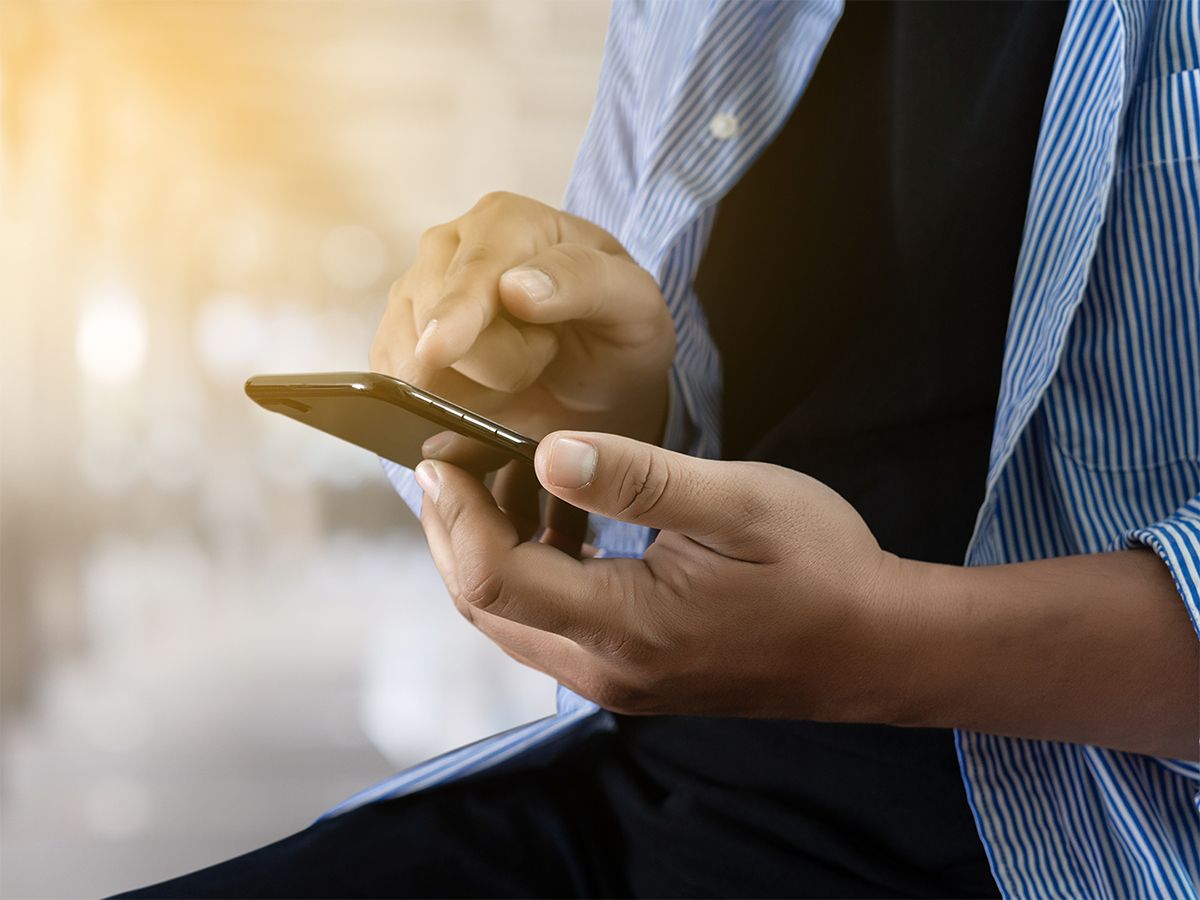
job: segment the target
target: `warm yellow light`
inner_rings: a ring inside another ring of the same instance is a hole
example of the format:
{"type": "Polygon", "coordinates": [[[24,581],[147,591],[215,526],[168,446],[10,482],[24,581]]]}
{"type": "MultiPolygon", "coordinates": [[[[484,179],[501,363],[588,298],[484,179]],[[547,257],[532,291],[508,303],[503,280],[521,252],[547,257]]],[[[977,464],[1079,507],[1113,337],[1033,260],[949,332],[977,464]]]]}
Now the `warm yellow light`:
{"type": "Polygon", "coordinates": [[[75,346],[77,362],[85,376],[99,382],[115,384],[129,381],[139,373],[145,360],[147,345],[147,329],[144,315],[136,297],[124,288],[108,285],[90,292],[84,302],[78,323],[75,346]]]}
{"type": "Polygon", "coordinates": [[[198,355],[206,370],[215,378],[240,382],[259,368],[268,336],[263,317],[248,298],[232,293],[221,293],[211,298],[201,307],[195,325],[194,338],[198,355]]]}
{"type": "Polygon", "coordinates": [[[350,290],[363,290],[375,284],[383,274],[386,258],[386,250],[381,240],[374,232],[362,225],[345,225],[333,229],[324,236],[319,244],[318,259],[322,272],[328,281],[342,288],[350,290]]]}

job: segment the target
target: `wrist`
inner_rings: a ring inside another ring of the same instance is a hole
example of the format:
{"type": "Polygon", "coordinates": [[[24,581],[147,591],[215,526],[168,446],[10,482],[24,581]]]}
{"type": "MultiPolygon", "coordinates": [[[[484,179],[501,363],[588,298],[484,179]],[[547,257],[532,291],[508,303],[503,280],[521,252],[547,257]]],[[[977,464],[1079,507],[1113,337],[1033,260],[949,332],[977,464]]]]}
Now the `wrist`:
{"type": "Polygon", "coordinates": [[[941,637],[943,631],[938,624],[955,590],[954,581],[963,568],[910,560],[886,552],[867,602],[873,621],[867,632],[869,643],[867,651],[874,662],[868,679],[869,694],[863,698],[859,721],[903,727],[929,727],[937,718],[935,710],[939,694],[937,673],[943,670],[956,648],[941,637]]]}

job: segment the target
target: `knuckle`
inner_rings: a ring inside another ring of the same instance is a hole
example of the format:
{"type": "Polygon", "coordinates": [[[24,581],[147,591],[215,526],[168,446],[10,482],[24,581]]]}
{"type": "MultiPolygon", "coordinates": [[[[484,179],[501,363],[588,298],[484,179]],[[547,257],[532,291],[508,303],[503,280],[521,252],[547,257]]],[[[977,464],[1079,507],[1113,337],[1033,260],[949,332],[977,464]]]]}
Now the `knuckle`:
{"type": "Polygon", "coordinates": [[[453,273],[461,272],[488,260],[494,255],[494,250],[487,242],[477,241],[461,248],[453,261],[453,273]]]}
{"type": "MultiPolygon", "coordinates": [[[[563,282],[579,281],[579,283],[593,285],[598,288],[602,286],[601,281],[605,276],[604,268],[600,263],[599,255],[596,251],[578,244],[557,244],[546,256],[544,269],[560,289],[564,286],[563,282]]],[[[595,293],[599,295],[602,291],[596,289],[595,293]]]]}
{"type": "Polygon", "coordinates": [[[631,715],[648,710],[650,706],[651,692],[643,685],[629,677],[613,674],[605,674],[595,680],[591,689],[592,699],[602,707],[615,713],[631,715]]]}
{"type": "Polygon", "coordinates": [[[535,199],[503,190],[487,192],[457,222],[457,235],[464,242],[483,237],[489,237],[495,242],[512,245],[511,250],[521,246],[525,255],[531,255],[540,247],[550,246],[560,239],[557,210],[535,199]]]}
{"type": "Polygon", "coordinates": [[[503,612],[501,603],[503,579],[499,572],[492,570],[485,570],[477,567],[464,575],[461,585],[460,596],[461,601],[473,609],[499,614],[503,612]]]}
{"type": "Polygon", "coordinates": [[[582,269],[596,264],[596,253],[592,249],[576,243],[559,243],[553,249],[552,255],[559,258],[562,264],[574,270],[582,269]]]}
{"type": "Polygon", "coordinates": [[[518,195],[502,190],[493,190],[482,195],[472,208],[473,212],[489,212],[513,203],[521,199],[518,195]]]}
{"type": "Polygon", "coordinates": [[[475,610],[470,603],[466,602],[460,594],[452,597],[453,603],[456,609],[460,614],[468,623],[475,624],[475,610]]]}
{"type": "Polygon", "coordinates": [[[420,234],[418,241],[418,252],[425,253],[435,250],[448,242],[454,233],[454,226],[448,223],[444,223],[429,227],[420,234]]]}
{"type": "Polygon", "coordinates": [[[640,518],[653,512],[666,494],[670,480],[670,465],[660,453],[632,454],[627,461],[618,487],[618,519],[640,518]]]}

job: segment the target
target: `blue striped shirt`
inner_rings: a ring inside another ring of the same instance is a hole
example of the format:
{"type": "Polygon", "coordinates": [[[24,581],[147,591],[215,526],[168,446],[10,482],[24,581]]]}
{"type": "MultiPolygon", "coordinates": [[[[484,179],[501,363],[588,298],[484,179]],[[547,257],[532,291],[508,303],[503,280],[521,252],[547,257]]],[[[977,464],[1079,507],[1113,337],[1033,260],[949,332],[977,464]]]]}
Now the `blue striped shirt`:
{"type": "MultiPolygon", "coordinates": [[[[986,565],[1139,546],[1152,548],[1169,568],[1192,622],[1200,632],[1200,0],[1075,0],[1068,11],[1044,110],[1012,302],[986,491],[965,563],[986,565]]],[[[659,282],[679,334],[667,444],[697,455],[718,456],[721,366],[691,285],[720,200],[789,117],[841,13],[841,0],[618,2],[613,9],[596,104],[568,190],[565,207],[612,232],[659,282]]],[[[957,746],[968,798],[998,884],[1007,896],[1200,896],[1200,765],[1086,746],[957,732],[957,746]]],[[[351,798],[328,815],[478,771],[566,731],[610,727],[608,714],[560,686],[557,715],[438,757],[351,798]]],[[[650,538],[644,529],[596,518],[596,543],[609,555],[639,555],[650,538]]],[[[408,471],[389,465],[391,481],[416,510],[421,496],[408,471]]]]}

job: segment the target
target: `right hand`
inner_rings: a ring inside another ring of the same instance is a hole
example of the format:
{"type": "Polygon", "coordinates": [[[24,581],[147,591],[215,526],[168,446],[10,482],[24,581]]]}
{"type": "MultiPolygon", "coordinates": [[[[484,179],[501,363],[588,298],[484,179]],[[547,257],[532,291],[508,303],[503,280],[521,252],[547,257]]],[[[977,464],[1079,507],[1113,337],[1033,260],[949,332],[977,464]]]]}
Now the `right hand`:
{"type": "MultiPolygon", "coordinates": [[[[423,233],[415,262],[392,286],[387,307],[370,349],[370,367],[432,391],[537,439],[554,430],[570,429],[618,433],[650,443],[660,442],[666,414],[668,373],[675,351],[674,327],[655,278],[634,262],[615,237],[594,224],[531,199],[507,193],[491,193],[461,217],[423,233]],[[549,295],[539,298],[538,283],[549,295]]],[[[475,442],[455,436],[434,449],[436,438],[427,443],[425,454],[482,472],[500,467],[507,459],[475,442]]]]}

